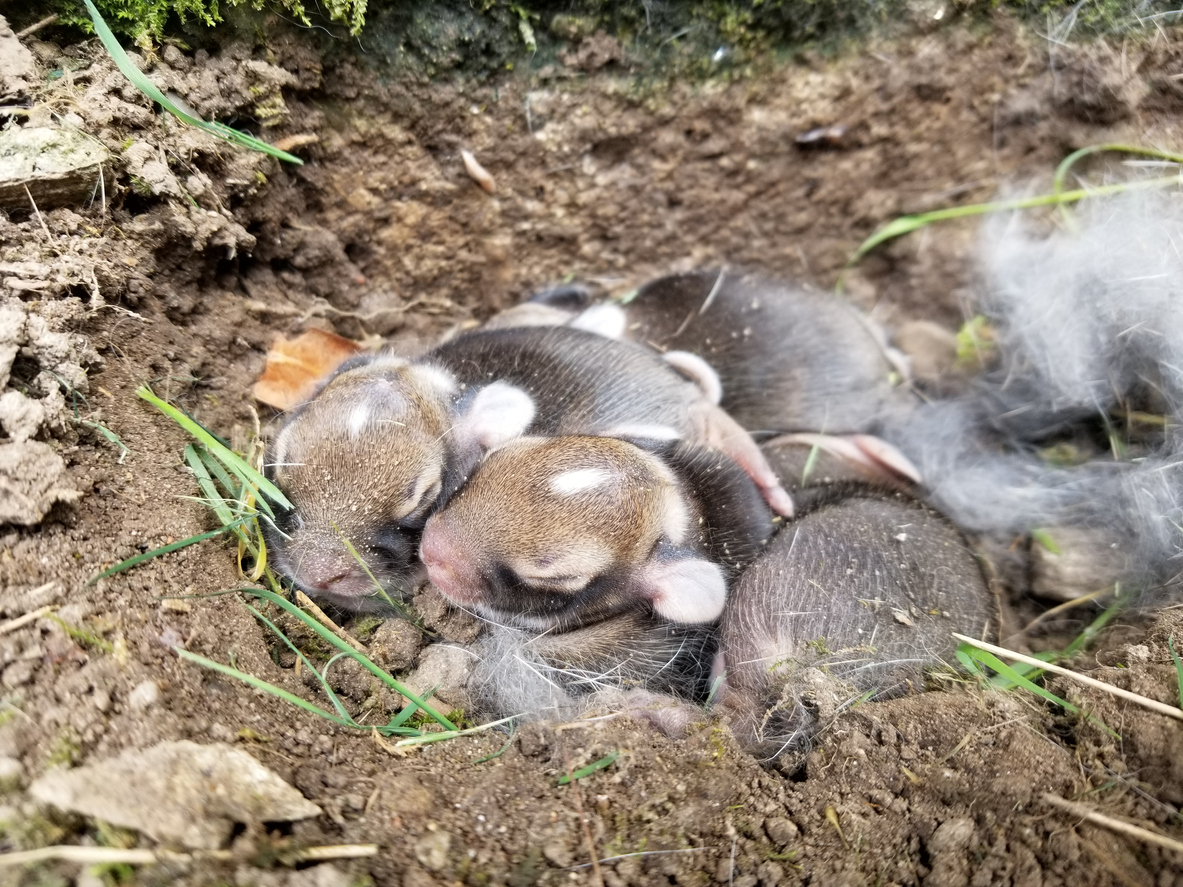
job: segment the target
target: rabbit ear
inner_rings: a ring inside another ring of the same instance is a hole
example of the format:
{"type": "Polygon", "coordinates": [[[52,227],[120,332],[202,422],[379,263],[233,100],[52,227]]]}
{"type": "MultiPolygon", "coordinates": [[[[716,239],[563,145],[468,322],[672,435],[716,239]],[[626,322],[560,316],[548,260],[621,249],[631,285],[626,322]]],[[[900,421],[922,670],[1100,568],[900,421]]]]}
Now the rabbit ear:
{"type": "Polygon", "coordinates": [[[639,573],[635,580],[637,593],[649,600],[658,615],[672,622],[687,624],[713,622],[721,616],[727,596],[727,584],[721,568],[715,563],[698,557],[682,556],[664,556],[657,554],[639,573]]]}
{"type": "Polygon", "coordinates": [[[696,384],[711,403],[716,405],[720,403],[723,395],[722,382],[716,370],[702,357],[687,351],[667,351],[661,357],[682,375],[696,384]]]}
{"type": "Polygon", "coordinates": [[[535,414],[534,400],[522,389],[501,381],[496,381],[482,388],[462,407],[453,431],[460,441],[474,445],[482,451],[494,449],[523,434],[532,422],[535,414]]]}
{"type": "Polygon", "coordinates": [[[607,303],[602,303],[588,308],[571,320],[568,325],[573,328],[596,334],[606,338],[617,340],[624,340],[627,329],[627,316],[623,308],[618,305],[607,303]]]}

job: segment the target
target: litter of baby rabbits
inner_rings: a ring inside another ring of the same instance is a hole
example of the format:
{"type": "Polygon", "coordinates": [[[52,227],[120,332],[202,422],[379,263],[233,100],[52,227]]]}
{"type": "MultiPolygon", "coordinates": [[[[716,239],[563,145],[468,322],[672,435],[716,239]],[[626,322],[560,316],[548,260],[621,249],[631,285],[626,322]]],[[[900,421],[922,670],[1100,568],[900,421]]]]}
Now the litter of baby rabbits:
{"type": "MultiPolygon", "coordinates": [[[[976,306],[992,324],[994,362],[958,392],[924,398],[896,373],[908,364],[880,328],[837,297],[808,293],[727,269],[664,278],[641,288],[627,304],[599,303],[578,287],[546,292],[414,362],[385,352],[353,359],[305,392],[271,443],[266,469],[291,501],[261,521],[274,565],[315,599],[344,610],[391,612],[425,576],[454,604],[487,620],[460,681],[489,716],[565,718],[607,707],[641,717],[674,735],[708,711],[724,719],[749,751],[790,766],[840,711],[859,702],[923,689],[926,671],[953,665],[958,636],[990,640],[1000,631],[997,593],[1038,594],[1032,579],[1070,551],[1087,583],[1140,589],[1141,606],[1172,598],[1181,533],[1176,424],[1183,397],[1178,370],[1180,259],[1168,246],[1183,234],[1183,211],[1175,195],[1140,192],[1089,204],[1077,215],[1078,230],[1035,236],[1014,216],[990,221],[982,233],[983,292],[976,306]],[[1058,440],[1071,442],[1079,464],[1054,466],[1045,455],[1058,440]],[[316,523],[333,528],[298,556],[286,550],[316,523]],[[1128,417],[1164,415],[1149,431],[1128,417]],[[795,500],[777,517],[765,502],[795,500]],[[284,480],[290,465],[302,471],[299,483],[284,480]]],[[[1061,584],[1056,593],[1072,599],[1093,590],[1061,584]]]]}

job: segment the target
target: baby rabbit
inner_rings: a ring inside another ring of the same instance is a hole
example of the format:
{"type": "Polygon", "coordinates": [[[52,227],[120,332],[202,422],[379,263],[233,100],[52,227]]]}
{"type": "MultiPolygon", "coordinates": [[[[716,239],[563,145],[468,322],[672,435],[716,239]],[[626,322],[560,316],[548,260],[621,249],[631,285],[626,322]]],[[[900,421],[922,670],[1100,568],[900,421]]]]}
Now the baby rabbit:
{"type": "Polygon", "coordinates": [[[797,698],[816,691],[817,665],[854,687],[886,696],[952,651],[951,630],[980,634],[993,622],[993,596],[963,536],[941,516],[897,489],[853,481],[869,469],[788,437],[764,447],[788,482],[803,478],[797,497],[804,512],[769,542],[768,514],[746,476],[719,460],[686,459],[685,448],[664,452],[605,437],[520,438],[488,455],[462,490],[427,523],[421,551],[431,580],[448,598],[493,622],[478,650],[477,693],[498,713],[544,712],[570,716],[579,711],[578,691],[624,689],[671,694],[701,704],[709,691],[715,620],[722,614],[716,674],[725,674],[720,704],[750,748],[772,753],[785,744],[804,746],[822,724],[797,698]],[[788,661],[807,663],[794,671],[788,661]]]}
{"type": "Polygon", "coordinates": [[[521,437],[488,454],[460,491],[427,522],[419,552],[432,582],[450,601],[496,623],[537,631],[565,631],[638,609],[679,624],[712,623],[722,613],[728,581],[758,554],[772,533],[771,515],[749,478],[723,456],[681,445],[667,446],[660,455],[628,441],[605,436],[521,437]]]}
{"type": "Polygon", "coordinates": [[[842,482],[815,488],[811,499],[802,499],[803,514],[780,532],[764,553],[733,585],[720,627],[720,654],[723,676],[718,705],[744,747],[769,759],[804,749],[837,711],[863,698],[881,698],[923,685],[923,669],[949,661],[956,646],[952,631],[983,638],[996,624],[996,599],[962,533],[935,511],[899,492],[858,483],[842,482]]]}
{"type": "Polygon", "coordinates": [[[667,276],[646,284],[627,302],[592,305],[587,291],[572,286],[544,292],[506,314],[525,323],[542,323],[566,316],[568,324],[614,338],[628,338],[665,352],[690,353],[703,359],[717,372],[721,388],[720,404],[742,426],[756,433],[803,431],[839,434],[870,431],[888,403],[906,399],[890,384],[902,358],[886,347],[884,334],[852,306],[837,297],[776,284],[726,269],[667,276]]]}

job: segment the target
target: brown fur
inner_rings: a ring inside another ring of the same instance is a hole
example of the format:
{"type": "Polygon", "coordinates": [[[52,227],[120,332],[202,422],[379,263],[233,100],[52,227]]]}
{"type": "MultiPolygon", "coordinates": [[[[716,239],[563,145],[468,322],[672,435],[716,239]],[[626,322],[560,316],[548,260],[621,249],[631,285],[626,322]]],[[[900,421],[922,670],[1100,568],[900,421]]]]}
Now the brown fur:
{"type": "MultiPolygon", "coordinates": [[[[627,572],[644,562],[664,535],[682,543],[693,521],[678,480],[659,458],[627,442],[611,438],[567,436],[554,438],[521,438],[489,454],[467,484],[429,521],[421,553],[438,588],[459,604],[470,605],[492,618],[565,611],[592,580],[603,574],[627,572]],[[516,581],[499,582],[498,574],[512,574],[516,581]],[[580,487],[564,492],[563,479],[580,487]]],[[[579,603],[579,623],[589,622],[632,604],[621,591],[579,603]]]]}
{"type": "Polygon", "coordinates": [[[753,484],[733,463],[708,451],[673,445],[659,456],[624,440],[583,436],[519,439],[489,454],[466,485],[426,526],[420,553],[435,586],[458,605],[472,607],[491,620],[538,630],[584,626],[629,609],[650,609],[671,622],[714,622],[723,606],[727,581],[755,557],[771,533],[770,515],[753,484]]]}
{"type": "MultiPolygon", "coordinates": [[[[312,577],[308,591],[337,604],[329,589],[346,596],[369,591],[372,584],[343,543],[345,539],[364,555],[371,570],[395,569],[398,579],[410,579],[410,573],[395,568],[397,562],[414,553],[414,540],[405,540],[406,552],[399,549],[400,540],[390,528],[423,519],[438,495],[448,457],[449,403],[439,380],[400,360],[388,359],[349,366],[330,380],[314,399],[299,410],[278,434],[267,458],[272,478],[298,508],[296,513],[282,516],[278,523],[287,540],[272,532],[270,550],[273,562],[283,574],[312,577]],[[400,424],[396,436],[387,422],[396,415],[400,424]]],[[[408,589],[396,585],[388,590],[396,594],[408,589]]]]}

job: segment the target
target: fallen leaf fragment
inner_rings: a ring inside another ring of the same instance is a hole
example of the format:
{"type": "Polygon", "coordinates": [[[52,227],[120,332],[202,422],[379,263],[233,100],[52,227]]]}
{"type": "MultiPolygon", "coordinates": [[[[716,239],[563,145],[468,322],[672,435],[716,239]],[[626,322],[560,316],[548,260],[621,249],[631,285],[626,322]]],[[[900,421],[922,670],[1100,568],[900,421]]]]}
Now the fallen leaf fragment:
{"type": "Polygon", "coordinates": [[[280,337],[267,353],[265,369],[255,385],[253,393],[256,399],[263,403],[281,410],[288,410],[309,399],[315,392],[320,382],[348,359],[364,350],[357,343],[333,333],[317,329],[310,329],[294,339],[280,337]]]}

